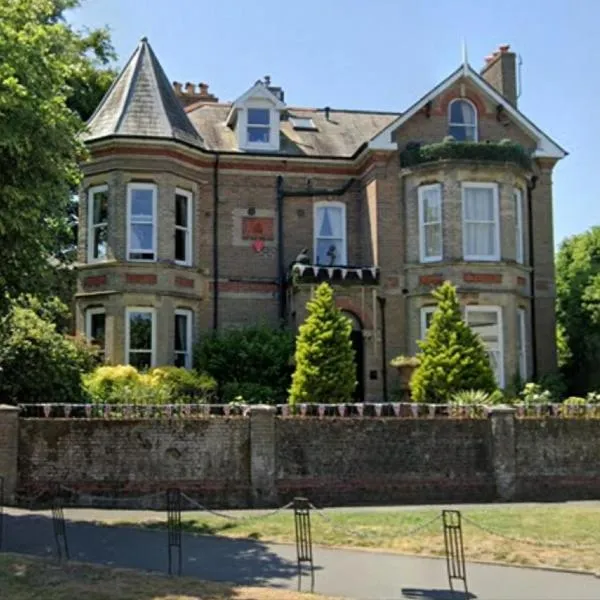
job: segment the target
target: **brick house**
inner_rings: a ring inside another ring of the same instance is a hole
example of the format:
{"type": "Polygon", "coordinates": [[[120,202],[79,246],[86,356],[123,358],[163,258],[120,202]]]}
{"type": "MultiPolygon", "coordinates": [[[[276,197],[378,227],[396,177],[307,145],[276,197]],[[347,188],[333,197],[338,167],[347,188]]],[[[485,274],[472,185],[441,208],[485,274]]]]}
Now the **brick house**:
{"type": "Polygon", "coordinates": [[[556,369],[552,208],[552,169],[567,153],[517,109],[516,56],[504,45],[488,57],[480,74],[466,62],[403,113],[293,107],[267,77],[253,85],[234,102],[219,102],[204,85],[170,83],[146,39],[142,40],[89,122],[85,139],[92,158],[83,165],[84,181],[81,193],[76,328],[102,344],[107,361],[141,366],[165,364],[191,365],[192,341],[216,329],[257,323],[299,325],[305,316],[305,303],[320,280],[334,284],[338,304],[352,318],[360,399],[386,398],[396,383],[388,361],[398,353],[413,354],[434,310],[430,290],[447,278],[457,285],[467,321],[483,335],[500,383],[506,386],[517,373],[524,379],[556,369]],[[458,141],[477,142],[492,154],[458,154],[440,159],[421,152],[450,134],[458,141]],[[505,139],[516,141],[527,150],[527,162],[500,154],[505,139]],[[404,161],[407,148],[418,151],[418,161],[404,161]]]}

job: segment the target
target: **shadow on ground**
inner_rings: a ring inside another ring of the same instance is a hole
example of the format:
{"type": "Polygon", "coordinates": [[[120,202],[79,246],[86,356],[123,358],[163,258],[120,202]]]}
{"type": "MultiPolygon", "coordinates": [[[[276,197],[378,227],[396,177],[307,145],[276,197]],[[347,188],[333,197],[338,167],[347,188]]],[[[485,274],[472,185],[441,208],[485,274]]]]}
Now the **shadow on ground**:
{"type": "MultiPolygon", "coordinates": [[[[182,534],[183,575],[213,581],[230,582],[238,585],[251,586],[266,585],[288,587],[291,579],[297,579],[297,566],[295,561],[285,559],[270,551],[266,545],[254,539],[232,539],[210,535],[182,534]]],[[[168,572],[167,531],[80,522],[65,520],[70,556],[72,560],[149,571],[168,572]]],[[[44,515],[23,515],[17,516],[4,514],[4,551],[46,557],[57,556],[52,519],[44,515]]],[[[206,534],[217,533],[211,528],[207,528],[206,534]]]]}
{"type": "Polygon", "coordinates": [[[471,600],[477,598],[477,596],[469,592],[457,591],[458,590],[453,591],[449,589],[432,589],[410,588],[403,588],[402,592],[405,598],[412,600],[471,600]]]}

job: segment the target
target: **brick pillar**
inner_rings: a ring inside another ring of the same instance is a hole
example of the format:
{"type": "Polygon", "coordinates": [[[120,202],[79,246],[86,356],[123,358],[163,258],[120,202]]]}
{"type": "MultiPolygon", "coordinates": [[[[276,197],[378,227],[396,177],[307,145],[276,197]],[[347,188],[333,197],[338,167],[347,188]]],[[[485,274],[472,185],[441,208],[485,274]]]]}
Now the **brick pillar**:
{"type": "Polygon", "coordinates": [[[0,405],[0,474],[4,479],[4,502],[8,504],[14,503],[18,472],[17,471],[18,445],[19,410],[16,406],[0,405]]]}
{"type": "Polygon", "coordinates": [[[513,500],[516,494],[516,451],[515,428],[515,409],[504,405],[500,405],[491,408],[489,415],[491,434],[491,447],[492,464],[498,499],[505,501],[513,500]]]}
{"type": "Polygon", "coordinates": [[[276,483],[276,460],[275,443],[276,437],[275,424],[276,408],[271,406],[258,405],[252,407],[250,411],[250,453],[251,461],[250,468],[253,505],[257,507],[273,506],[277,501],[276,483]]]}

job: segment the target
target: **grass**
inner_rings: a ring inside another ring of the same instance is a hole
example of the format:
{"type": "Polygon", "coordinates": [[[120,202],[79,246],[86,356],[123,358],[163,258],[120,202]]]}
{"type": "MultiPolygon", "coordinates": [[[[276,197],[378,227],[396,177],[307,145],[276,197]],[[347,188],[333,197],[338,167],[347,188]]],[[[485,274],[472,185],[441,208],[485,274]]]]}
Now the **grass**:
{"type": "Polygon", "coordinates": [[[0,554],[0,597],[12,600],[73,600],[77,599],[94,600],[308,600],[327,600],[326,597],[269,588],[234,587],[228,584],[207,582],[188,578],[175,578],[129,570],[74,563],[63,565],[46,560],[7,554],[0,554]]]}
{"type": "MultiPolygon", "coordinates": [[[[463,533],[466,559],[488,561],[527,566],[545,566],[592,571],[600,570],[600,507],[582,505],[574,506],[555,506],[484,508],[462,511],[464,517],[494,532],[494,536],[468,521],[463,521],[463,533]],[[501,536],[519,539],[510,540],[501,536]]],[[[407,536],[406,532],[441,514],[439,510],[406,511],[360,512],[328,511],[326,520],[317,513],[312,513],[312,531],[314,544],[341,547],[348,547],[431,556],[444,555],[444,545],[441,520],[436,521],[417,533],[407,536]]],[[[203,534],[256,539],[268,542],[294,542],[293,515],[288,511],[264,518],[256,517],[234,521],[230,521],[204,513],[184,513],[182,525],[186,531],[203,534]]],[[[164,528],[164,522],[137,522],[141,526],[151,528],[164,528]]]]}

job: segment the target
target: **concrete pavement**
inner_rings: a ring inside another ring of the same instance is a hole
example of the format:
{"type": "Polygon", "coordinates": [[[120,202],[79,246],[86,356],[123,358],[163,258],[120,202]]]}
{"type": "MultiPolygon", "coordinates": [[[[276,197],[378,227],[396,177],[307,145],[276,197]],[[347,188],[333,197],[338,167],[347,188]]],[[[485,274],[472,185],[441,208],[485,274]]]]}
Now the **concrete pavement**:
{"type": "MultiPolygon", "coordinates": [[[[485,600],[596,600],[600,597],[600,579],[590,576],[521,568],[468,564],[467,571],[470,595],[450,595],[444,560],[403,556],[395,554],[320,548],[315,549],[316,582],[315,592],[364,600],[401,599],[424,600],[453,600],[469,598],[485,600]]],[[[291,545],[267,544],[253,540],[233,540],[219,537],[183,534],[184,574],[208,580],[225,581],[243,585],[280,587],[295,589],[297,582],[295,547],[291,545]]],[[[68,520],[66,526],[72,560],[146,570],[165,572],[167,563],[166,532],[124,527],[107,527],[88,522],[68,520]]],[[[5,551],[49,557],[55,552],[51,518],[43,514],[7,508],[5,512],[5,551]]],[[[309,578],[304,576],[302,589],[307,589],[309,578]]],[[[68,519],[73,513],[65,510],[68,519]]]]}

